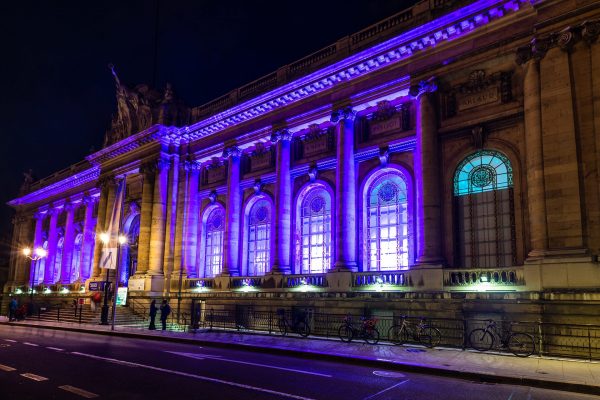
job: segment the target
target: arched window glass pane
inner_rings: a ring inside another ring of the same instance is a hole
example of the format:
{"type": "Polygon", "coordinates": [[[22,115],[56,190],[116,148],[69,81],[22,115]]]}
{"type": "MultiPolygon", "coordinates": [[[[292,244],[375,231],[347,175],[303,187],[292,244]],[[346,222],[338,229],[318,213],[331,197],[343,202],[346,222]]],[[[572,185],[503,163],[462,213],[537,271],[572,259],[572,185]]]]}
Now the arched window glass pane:
{"type": "Polygon", "coordinates": [[[74,282],[78,280],[80,275],[80,263],[81,259],[82,241],[83,236],[81,233],[76,236],[74,243],[73,252],[73,256],[71,266],[71,272],[70,283],[74,282]]]}
{"type": "Polygon", "coordinates": [[[407,191],[407,184],[400,175],[393,173],[386,173],[375,180],[369,187],[367,196],[368,202],[366,223],[367,221],[368,270],[373,271],[398,270],[407,268],[409,259],[409,235],[407,191]]]}
{"type": "Polygon", "coordinates": [[[301,236],[301,241],[302,273],[322,273],[327,271],[331,265],[331,196],[323,187],[315,187],[308,192],[302,201],[300,212],[301,236]]]}
{"type": "Polygon", "coordinates": [[[62,237],[58,240],[57,245],[57,247],[54,265],[54,275],[53,282],[55,283],[59,280],[61,275],[62,259],[63,251],[64,237],[62,237]]]}
{"type": "Polygon", "coordinates": [[[512,187],[512,168],[508,159],[503,154],[493,151],[483,150],[471,155],[461,162],[457,169],[454,180],[454,192],[455,196],[460,196],[475,193],[480,193],[512,187]]]}
{"type": "Polygon", "coordinates": [[[223,254],[223,245],[224,227],[225,223],[224,218],[224,213],[222,207],[217,207],[211,210],[206,220],[204,232],[205,232],[205,277],[213,277],[219,274],[222,270],[223,254]]]}
{"type": "Polygon", "coordinates": [[[248,218],[248,275],[253,276],[263,275],[269,270],[270,254],[270,239],[271,217],[271,204],[267,199],[262,199],[255,202],[250,210],[248,218]]]}
{"type": "MultiPolygon", "coordinates": [[[[36,276],[34,280],[34,284],[39,284],[43,283],[45,270],[46,261],[47,257],[43,257],[37,261],[36,272],[36,276]]],[[[43,244],[43,249],[47,251],[48,247],[48,242],[46,239],[43,244]]]]}
{"type": "Polygon", "coordinates": [[[458,232],[457,255],[459,266],[470,268],[489,268],[502,267],[514,265],[515,261],[514,207],[512,167],[507,157],[499,152],[487,150],[481,150],[467,157],[460,163],[454,177],[454,190],[458,232]]]}

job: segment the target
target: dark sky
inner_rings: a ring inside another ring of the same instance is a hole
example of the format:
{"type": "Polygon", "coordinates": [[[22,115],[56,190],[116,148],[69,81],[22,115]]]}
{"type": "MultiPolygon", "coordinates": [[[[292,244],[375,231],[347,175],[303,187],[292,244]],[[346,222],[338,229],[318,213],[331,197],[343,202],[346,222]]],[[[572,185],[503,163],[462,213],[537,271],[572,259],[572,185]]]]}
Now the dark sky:
{"type": "MultiPolygon", "coordinates": [[[[23,177],[22,172],[31,168],[39,179],[81,160],[93,149],[99,150],[111,115],[115,111],[114,86],[107,64],[114,63],[122,82],[130,86],[140,83],[153,83],[156,15],[156,0],[106,1],[4,1],[0,2],[0,74],[3,92],[0,98],[0,204],[0,233],[9,231],[11,211],[5,203],[16,196],[23,177]]],[[[197,106],[315,51],[411,5],[415,1],[397,0],[343,0],[263,1],[233,0],[204,1],[160,0],[159,9],[156,86],[162,89],[167,81],[173,84],[177,95],[191,106],[197,106]]]]}

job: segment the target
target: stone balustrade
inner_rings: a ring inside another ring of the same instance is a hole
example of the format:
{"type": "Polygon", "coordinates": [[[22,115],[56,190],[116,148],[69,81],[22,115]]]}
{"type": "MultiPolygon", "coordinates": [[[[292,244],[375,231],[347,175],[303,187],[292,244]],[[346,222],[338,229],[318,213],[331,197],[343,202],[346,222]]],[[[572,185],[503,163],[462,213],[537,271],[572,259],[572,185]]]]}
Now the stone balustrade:
{"type": "Polygon", "coordinates": [[[297,288],[305,286],[308,287],[317,287],[324,288],[328,287],[328,284],[326,274],[302,274],[300,275],[292,275],[288,276],[284,283],[286,288],[297,288]]]}
{"type": "Polygon", "coordinates": [[[397,288],[408,288],[414,286],[409,272],[407,271],[399,272],[395,271],[393,272],[361,272],[352,274],[352,287],[359,289],[369,289],[376,290],[380,288],[392,289],[397,288]]]}
{"type": "Polygon", "coordinates": [[[523,268],[512,267],[508,268],[478,269],[444,270],[444,286],[450,288],[468,288],[472,289],[476,287],[486,286],[499,287],[512,286],[514,287],[525,286],[524,272],[523,268]]]}

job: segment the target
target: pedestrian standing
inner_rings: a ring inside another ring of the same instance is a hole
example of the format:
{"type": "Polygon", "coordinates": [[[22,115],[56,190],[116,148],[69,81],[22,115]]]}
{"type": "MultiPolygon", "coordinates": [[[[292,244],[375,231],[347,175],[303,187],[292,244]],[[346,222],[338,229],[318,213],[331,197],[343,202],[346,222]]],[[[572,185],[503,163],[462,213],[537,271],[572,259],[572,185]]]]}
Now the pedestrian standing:
{"type": "Polygon", "coordinates": [[[150,321],[149,330],[155,330],[156,328],[155,323],[155,319],[158,309],[156,306],[156,300],[152,300],[151,304],[150,305],[150,312],[149,310],[150,321]]]}
{"type": "Polygon", "coordinates": [[[10,302],[9,305],[9,322],[16,320],[16,312],[18,307],[16,299],[13,297],[10,302]]]}
{"type": "Polygon", "coordinates": [[[166,322],[168,317],[171,312],[171,308],[169,305],[167,299],[163,300],[162,304],[160,308],[161,312],[161,317],[162,331],[166,330],[166,322]]]}

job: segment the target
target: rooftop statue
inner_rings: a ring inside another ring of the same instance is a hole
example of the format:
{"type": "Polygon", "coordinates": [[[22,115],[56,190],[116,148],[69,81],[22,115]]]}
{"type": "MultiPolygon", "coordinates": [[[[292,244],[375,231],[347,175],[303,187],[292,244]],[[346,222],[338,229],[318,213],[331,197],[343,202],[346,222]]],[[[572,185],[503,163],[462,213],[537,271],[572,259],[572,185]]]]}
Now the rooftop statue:
{"type": "Polygon", "coordinates": [[[145,84],[140,84],[131,89],[122,83],[117,74],[114,65],[108,64],[115,81],[117,108],[117,114],[112,116],[111,126],[105,135],[104,148],[123,139],[146,129],[155,124],[182,126],[189,122],[190,111],[181,100],[176,99],[171,83],[167,83],[165,90],[162,94],[145,84]]]}

